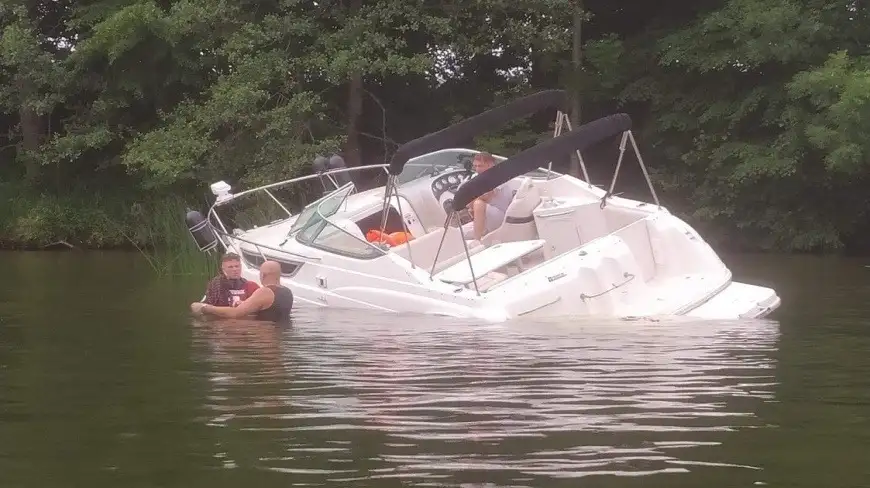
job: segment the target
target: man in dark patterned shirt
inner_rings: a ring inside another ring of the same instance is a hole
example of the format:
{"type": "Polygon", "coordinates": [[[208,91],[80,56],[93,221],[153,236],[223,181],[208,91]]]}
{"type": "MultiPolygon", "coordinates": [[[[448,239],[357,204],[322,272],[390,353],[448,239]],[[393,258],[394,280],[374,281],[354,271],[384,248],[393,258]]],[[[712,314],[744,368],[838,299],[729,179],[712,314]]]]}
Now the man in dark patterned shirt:
{"type": "Polygon", "coordinates": [[[259,287],[255,282],[247,280],[241,277],[241,260],[237,254],[230,252],[221,257],[221,273],[208,282],[204,303],[216,306],[230,306],[234,307],[252,295],[259,287]]]}

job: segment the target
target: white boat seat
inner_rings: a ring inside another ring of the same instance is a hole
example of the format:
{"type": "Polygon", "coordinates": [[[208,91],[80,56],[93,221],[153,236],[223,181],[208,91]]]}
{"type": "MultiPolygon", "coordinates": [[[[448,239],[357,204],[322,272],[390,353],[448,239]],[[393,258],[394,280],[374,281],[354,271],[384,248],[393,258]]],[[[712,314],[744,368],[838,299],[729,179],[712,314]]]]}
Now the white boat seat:
{"type": "Polygon", "coordinates": [[[533,214],[534,210],[541,202],[541,195],[538,187],[531,178],[525,177],[521,182],[512,200],[505,213],[504,219],[501,225],[481,239],[484,245],[489,246],[502,242],[510,242],[537,239],[538,235],[533,214]]]}
{"type": "Polygon", "coordinates": [[[523,258],[541,249],[546,241],[536,240],[514,241],[506,243],[499,243],[472,255],[470,259],[470,266],[468,260],[460,261],[436,274],[435,278],[450,283],[465,285],[471,285],[474,280],[519,261],[523,258]]]}
{"type": "MultiPolygon", "coordinates": [[[[444,233],[443,227],[434,231],[413,239],[404,244],[392,248],[391,251],[410,261],[412,257],[414,265],[422,268],[428,271],[432,269],[432,265],[435,259],[436,253],[438,253],[438,259],[435,269],[436,273],[466,258],[465,247],[462,242],[462,233],[458,227],[448,227],[440,253],[437,252],[444,233]]],[[[485,248],[478,240],[466,240],[469,254],[473,255],[485,248]]]]}

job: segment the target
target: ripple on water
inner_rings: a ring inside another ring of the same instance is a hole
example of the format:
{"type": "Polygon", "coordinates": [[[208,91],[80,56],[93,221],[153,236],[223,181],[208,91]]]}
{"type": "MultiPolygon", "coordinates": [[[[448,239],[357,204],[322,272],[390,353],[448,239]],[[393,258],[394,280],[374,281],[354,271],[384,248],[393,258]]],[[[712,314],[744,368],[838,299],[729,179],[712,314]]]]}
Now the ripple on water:
{"type": "Polygon", "coordinates": [[[524,322],[484,325],[433,318],[380,315],[351,313],[301,310],[292,327],[280,328],[258,324],[209,324],[196,327],[197,346],[210,372],[209,423],[237,441],[235,453],[223,442],[223,456],[240,465],[290,474],[294,482],[318,486],[397,477],[408,486],[496,486],[472,483],[498,480],[498,486],[550,486],[559,480],[604,475],[638,477],[668,473],[684,473],[697,468],[754,470],[750,465],[722,462],[705,450],[724,448],[727,433],[758,426],[754,410],[773,396],[777,323],[766,321],[720,323],[680,321],[641,322],[524,322]]]}

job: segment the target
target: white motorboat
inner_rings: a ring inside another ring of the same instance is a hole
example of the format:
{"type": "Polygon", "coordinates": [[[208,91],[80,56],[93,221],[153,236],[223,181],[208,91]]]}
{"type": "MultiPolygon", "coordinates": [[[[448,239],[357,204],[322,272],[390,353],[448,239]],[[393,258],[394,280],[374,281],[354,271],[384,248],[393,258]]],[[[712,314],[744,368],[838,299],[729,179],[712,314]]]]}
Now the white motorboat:
{"type": "Polygon", "coordinates": [[[553,90],[524,97],[403,145],[388,164],[346,168],[336,155],[329,164],[319,157],[313,174],[236,193],[223,181],[211,185],[216,199],[206,218],[196,211],[188,213],[187,222],[200,249],[207,252],[223,247],[242,256],[244,278],[258,281],[258,266],[265,260],[276,260],[285,270],[281,282],[292,290],[297,301],[311,305],[462,317],[496,322],[518,317],[595,316],[623,317],[684,316],[711,319],[761,318],[781,305],[775,290],[734,281],[730,270],[698,232],[660,205],[632,133],[630,118],[624,114],[611,115],[572,130],[563,111],[565,92],[553,90]],[[470,164],[476,150],[455,147],[458,142],[544,109],[558,109],[555,137],[510,157],[497,156],[498,165],[472,178],[470,164]],[[508,185],[515,193],[502,224],[479,240],[464,237],[460,224],[469,217],[462,212],[473,199],[500,185],[508,185]],[[221,215],[240,199],[253,194],[267,195],[287,216],[261,226],[228,228],[221,215]],[[600,141],[621,134],[619,156],[609,190],[590,184],[580,151],[600,141]],[[650,188],[653,202],[632,200],[612,194],[628,144],[634,150],[650,188]],[[295,214],[274,194],[274,190],[313,181],[330,186],[324,195],[295,214]],[[387,185],[359,192],[348,173],[373,169],[387,173],[387,185]],[[586,180],[552,171],[552,161],[577,154],[586,180]],[[382,234],[409,238],[384,242],[382,234]]]}

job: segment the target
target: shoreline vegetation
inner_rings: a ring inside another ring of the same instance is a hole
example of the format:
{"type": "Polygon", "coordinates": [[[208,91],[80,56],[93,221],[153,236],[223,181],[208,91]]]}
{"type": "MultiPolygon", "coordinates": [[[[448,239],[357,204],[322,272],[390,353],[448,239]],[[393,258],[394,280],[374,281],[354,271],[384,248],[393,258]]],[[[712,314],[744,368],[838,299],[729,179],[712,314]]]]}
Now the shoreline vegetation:
{"type": "Polygon", "coordinates": [[[187,209],[194,206],[179,197],[166,197],[136,201],[120,196],[106,197],[94,194],[89,195],[73,194],[60,197],[22,193],[12,194],[9,189],[0,187],[0,194],[8,203],[0,217],[0,250],[52,251],[61,250],[120,250],[138,252],[156,273],[163,275],[210,274],[217,270],[215,260],[200,252],[190,238],[184,220],[187,209]]]}
{"type": "MultiPolygon", "coordinates": [[[[617,112],[628,113],[662,204],[694,226],[719,251],[867,253],[870,246],[870,30],[865,28],[870,9],[852,0],[704,0],[693,4],[556,0],[534,2],[385,0],[325,2],[172,0],[89,1],[33,0],[0,7],[0,248],[138,249],[161,274],[183,273],[211,263],[191,243],[183,220],[186,209],[208,209],[210,183],[224,179],[236,190],[306,174],[315,155],[341,154],[349,166],[386,162],[400,144],[531,92],[561,87],[571,93],[570,115],[575,126],[617,112]]],[[[552,135],[553,116],[539,114],[462,145],[508,156],[552,135]]],[[[594,184],[609,184],[618,152],[618,137],[583,153],[594,184]]],[[[646,200],[642,180],[625,173],[637,163],[627,154],[616,190],[646,200]]],[[[574,161],[559,161],[554,166],[578,174],[574,161]]]]}

